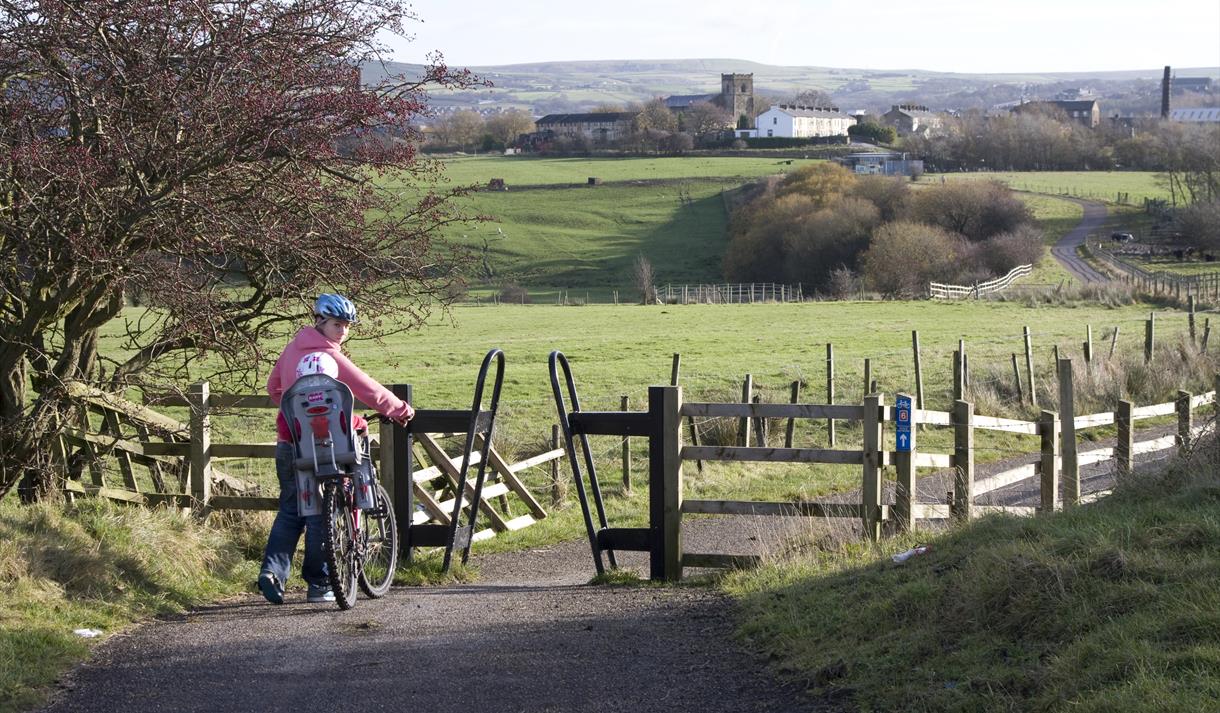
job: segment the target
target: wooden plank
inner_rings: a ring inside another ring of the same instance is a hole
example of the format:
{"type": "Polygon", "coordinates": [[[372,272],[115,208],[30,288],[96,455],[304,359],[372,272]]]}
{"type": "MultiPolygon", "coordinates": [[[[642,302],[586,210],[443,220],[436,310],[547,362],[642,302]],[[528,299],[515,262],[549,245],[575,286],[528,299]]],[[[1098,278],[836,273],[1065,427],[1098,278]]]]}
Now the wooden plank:
{"type": "Polygon", "coordinates": [[[1192,409],[1215,403],[1216,391],[1211,391],[1206,393],[1192,396],[1190,403],[1192,409]]]}
{"type": "Polygon", "coordinates": [[[953,424],[950,412],[932,410],[917,409],[912,412],[914,423],[949,426],[953,424]]]}
{"type": "Polygon", "coordinates": [[[1174,415],[1176,406],[1175,401],[1134,408],[1132,414],[1132,419],[1137,420],[1163,416],[1174,415]]]}
{"type": "Polygon", "coordinates": [[[997,417],[974,415],[974,427],[980,429],[1034,435],[1038,435],[1038,424],[1034,422],[997,417]]]}
{"type": "Polygon", "coordinates": [[[949,504],[937,503],[915,503],[912,507],[914,511],[916,519],[935,520],[948,520],[951,516],[951,507],[949,504]]]}
{"type": "Polygon", "coordinates": [[[681,556],[681,563],[682,567],[729,569],[741,569],[755,567],[761,562],[761,555],[748,555],[684,553],[681,556]]]}
{"type": "Polygon", "coordinates": [[[140,443],[140,452],[145,455],[150,456],[167,456],[186,457],[190,455],[190,443],[153,442],[140,443]]]}
{"type": "Polygon", "coordinates": [[[683,483],[681,430],[683,401],[681,387],[649,387],[649,414],[658,420],[658,437],[650,448],[650,491],[650,514],[651,526],[657,539],[650,555],[650,579],[681,580],[683,564],[682,529],[683,483]]]}
{"type": "Polygon", "coordinates": [[[948,468],[953,467],[953,456],[949,454],[945,454],[918,452],[913,459],[915,467],[948,468]]]}
{"type": "MultiPolygon", "coordinates": [[[[434,465],[426,468],[416,470],[413,474],[413,478],[416,483],[423,483],[444,476],[445,474],[440,465],[434,465]]],[[[475,466],[481,461],[482,455],[480,450],[473,450],[470,455],[470,466],[475,466]]],[[[451,457],[446,456],[444,459],[455,469],[459,467],[462,460],[461,456],[451,457]]],[[[429,458],[433,454],[429,451],[429,458]]]]}
{"type": "Polygon", "coordinates": [[[566,452],[563,448],[551,450],[515,463],[510,464],[506,467],[508,471],[515,474],[523,470],[555,460],[563,458],[566,452]]]}
{"type": "Polygon", "coordinates": [[[536,523],[537,521],[531,514],[524,514],[505,522],[508,531],[515,531],[536,523]]]}
{"type": "Polygon", "coordinates": [[[689,402],[682,405],[682,416],[740,418],[829,418],[839,420],[861,420],[863,416],[863,406],[853,405],[793,404],[785,403],[721,403],[689,402]]]}
{"type": "Polygon", "coordinates": [[[977,517],[983,515],[997,513],[1001,513],[1019,516],[1026,516],[1031,517],[1037,514],[1039,508],[1032,506],[1010,506],[988,505],[975,505],[973,514],[977,517]]]}
{"type": "Polygon", "coordinates": [[[681,460],[737,461],[804,463],[862,464],[864,460],[864,452],[840,450],[799,448],[788,449],[780,448],[760,448],[702,446],[698,447],[686,446],[681,449],[681,460]]]}
{"type": "Polygon", "coordinates": [[[220,458],[233,458],[244,459],[257,458],[273,460],[276,456],[277,444],[223,444],[213,443],[211,449],[213,459],[220,458]]]}
{"type": "Polygon", "coordinates": [[[1077,459],[1078,466],[1083,466],[1110,460],[1115,457],[1115,450],[1112,446],[1083,452],[1078,454],[1077,459]]]}
{"type": "Polygon", "coordinates": [[[278,510],[278,497],[262,497],[228,496],[212,495],[208,502],[209,509],[232,510],[247,510],[274,511],[278,510]]]}
{"type": "Polygon", "coordinates": [[[1102,412],[1094,414],[1084,415],[1074,417],[1074,426],[1077,430],[1094,427],[1111,425],[1115,423],[1115,416],[1114,412],[1102,412]]]}
{"type": "Polygon", "coordinates": [[[102,486],[97,486],[72,480],[66,480],[63,487],[67,491],[83,495],[142,505],[146,503],[146,499],[143,494],[126,490],[102,486]]]}
{"type": "MultiPolygon", "coordinates": [[[[139,493],[139,488],[136,481],[130,453],[118,449],[114,454],[119,466],[125,489],[139,493]]],[[[102,423],[101,427],[103,434],[117,438],[123,437],[117,413],[109,409],[102,412],[102,423]]]]}
{"type": "MultiPolygon", "coordinates": [[[[507,485],[526,505],[532,515],[537,519],[544,519],[547,515],[545,510],[520,479],[516,475],[517,470],[521,469],[514,470],[514,466],[520,464],[508,464],[492,444],[488,451],[488,461],[492,468],[503,480],[507,485]]],[[[484,442],[482,436],[475,435],[475,445],[481,449],[484,442]]],[[[552,449],[551,454],[558,453],[555,458],[561,457],[565,453],[563,449],[552,449]]]]}
{"type": "MultiPolygon", "coordinates": [[[[436,465],[440,466],[451,486],[455,489],[455,493],[461,491],[464,502],[463,507],[475,501],[473,479],[467,479],[459,485],[459,480],[461,476],[461,469],[454,461],[461,462],[462,458],[450,458],[435,440],[425,433],[416,434],[418,441],[433,460],[436,465]]],[[[495,531],[505,531],[505,522],[503,518],[488,501],[480,497],[476,505],[482,513],[486,515],[495,531]]],[[[480,451],[472,451],[470,459],[470,466],[475,466],[475,454],[480,451]]],[[[451,512],[456,497],[449,502],[451,512]]]]}
{"type": "Polygon", "coordinates": [[[864,399],[864,420],[862,426],[862,444],[863,448],[861,489],[862,507],[861,518],[865,537],[874,542],[880,539],[883,519],[880,515],[883,493],[881,464],[879,455],[882,437],[882,429],[883,395],[871,392],[864,399]]]}
{"type": "Polygon", "coordinates": [[[721,500],[684,500],[682,506],[682,514],[697,514],[757,516],[806,517],[837,518],[861,518],[862,506],[858,503],[773,502],[721,500]]]}
{"type": "Polygon", "coordinates": [[[1148,441],[1138,442],[1134,444],[1132,449],[1133,455],[1156,452],[1175,447],[1176,435],[1170,435],[1148,441]]]}
{"type": "MultiPolygon", "coordinates": [[[[85,400],[99,407],[117,412],[136,422],[142,422],[157,431],[174,433],[184,438],[189,438],[189,426],[146,407],[124,399],[119,396],[102,391],[81,382],[69,381],[64,384],[70,396],[85,400]]],[[[181,406],[189,405],[183,398],[181,406]]]]}
{"type": "MultiPolygon", "coordinates": [[[[485,484],[481,493],[481,497],[485,499],[492,499],[508,493],[510,489],[506,483],[502,482],[485,484]]],[[[474,482],[468,481],[473,486],[474,482]]]]}
{"type": "Polygon", "coordinates": [[[1026,464],[976,481],[974,492],[976,497],[1021,481],[1037,476],[1039,472],[1039,464],[1026,464]]]}

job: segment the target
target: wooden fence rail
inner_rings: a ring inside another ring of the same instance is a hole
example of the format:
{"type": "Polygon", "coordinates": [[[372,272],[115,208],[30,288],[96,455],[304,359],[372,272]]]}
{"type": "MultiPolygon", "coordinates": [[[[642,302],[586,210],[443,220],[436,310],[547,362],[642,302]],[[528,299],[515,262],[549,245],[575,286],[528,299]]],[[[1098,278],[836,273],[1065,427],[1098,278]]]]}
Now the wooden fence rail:
{"type": "MultiPolygon", "coordinates": [[[[230,459],[275,461],[276,443],[220,443],[213,441],[213,418],[232,409],[279,409],[266,395],[215,394],[205,381],[191,386],[185,395],[160,395],[153,400],[162,406],[190,407],[188,423],[182,423],[143,405],[77,383],[69,384],[69,393],[101,417],[101,428],[94,428],[86,421],[65,433],[60,458],[67,464],[69,451],[77,448],[90,470],[89,482],[70,474],[63,485],[66,494],[96,496],[133,504],[164,505],[195,509],[204,514],[212,510],[277,510],[278,498],[262,494],[257,486],[219,470],[230,459]],[[107,482],[101,461],[113,457],[123,479],[122,485],[107,482]],[[132,466],[147,468],[153,488],[142,487],[132,466]]],[[[371,435],[372,458],[378,459],[381,479],[396,501],[406,494],[394,481],[410,482],[411,496],[423,509],[408,508],[411,524],[434,522],[447,525],[457,492],[468,498],[473,486],[456,482],[462,456],[447,455],[438,439],[448,434],[414,433],[431,465],[417,469],[418,458],[405,452],[411,449],[410,439],[396,439],[393,424],[382,424],[380,432],[371,435]]],[[[478,507],[491,526],[474,534],[474,539],[484,539],[498,532],[521,529],[547,516],[545,510],[520,479],[519,472],[560,460],[565,452],[559,447],[514,463],[504,458],[492,445],[487,460],[493,480],[484,487],[478,507]],[[508,498],[513,494],[528,512],[511,517],[508,498]]],[[[477,465],[481,451],[471,452],[471,465],[477,465]]],[[[408,391],[407,385],[392,385],[399,393],[408,391]]],[[[357,400],[357,409],[373,410],[357,400]]],[[[481,436],[475,442],[481,450],[481,436]]],[[[464,411],[458,421],[467,418],[464,411]]]]}
{"type": "Polygon", "coordinates": [[[978,298],[984,295],[1005,290],[1013,284],[1016,279],[1031,274],[1033,270],[1033,265],[1021,265],[1012,269],[1004,276],[988,281],[968,286],[963,286],[933,282],[929,284],[929,295],[935,299],[945,299],[978,298]]]}
{"type": "Polygon", "coordinates": [[[664,551],[654,553],[653,578],[680,579],[683,567],[734,567],[757,561],[758,555],[687,552],[682,549],[681,525],[683,515],[797,516],[859,520],[867,537],[875,540],[886,530],[912,530],[918,520],[965,519],[996,512],[1032,515],[1095,500],[1106,492],[1081,495],[1080,467],[1114,459],[1116,474],[1131,473],[1134,455],[1184,448],[1210,427],[1194,426],[1194,410],[1217,404],[1216,390],[1197,395],[1183,392],[1172,402],[1137,407],[1124,400],[1116,411],[1075,417],[1070,358],[1059,361],[1062,414],[1045,410],[1036,422],[974,414],[973,403],[958,400],[952,411],[912,410],[912,432],[918,425],[948,427],[954,431],[954,453],[900,452],[888,449],[882,438],[883,423],[896,421],[895,407],[884,405],[884,394],[870,394],[862,405],[787,404],[682,402],[680,386],[650,388],[650,402],[664,405],[656,436],[674,456],[653,459],[650,486],[667,507],[653,509],[653,531],[660,533],[650,546],[664,551]],[[763,502],[683,498],[682,461],[706,461],[735,461],[844,464],[861,466],[860,503],[763,502]],[[782,448],[725,446],[682,446],[681,422],[690,417],[835,419],[862,423],[863,441],[859,449],[782,448]],[[983,478],[975,477],[974,433],[989,430],[1039,437],[1036,461],[983,478]],[[917,502],[914,485],[918,468],[954,468],[954,488],[947,503],[917,502]],[[976,502],[979,497],[1032,478],[1037,478],[1038,506],[1001,506],[976,502]],[[1135,420],[1177,416],[1177,433],[1137,443],[1133,439],[1135,420]],[[1117,425],[1118,446],[1078,452],[1079,431],[1117,425]],[[882,502],[882,466],[896,466],[896,499],[892,505],[882,502]]]}

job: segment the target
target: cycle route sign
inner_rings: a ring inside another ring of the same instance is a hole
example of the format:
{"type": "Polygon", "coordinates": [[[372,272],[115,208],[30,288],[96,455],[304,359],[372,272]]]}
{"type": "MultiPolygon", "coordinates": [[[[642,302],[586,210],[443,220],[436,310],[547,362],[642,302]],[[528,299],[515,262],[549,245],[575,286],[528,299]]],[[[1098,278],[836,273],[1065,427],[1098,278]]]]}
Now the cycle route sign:
{"type": "Polygon", "coordinates": [[[912,418],[913,410],[911,397],[903,394],[898,394],[896,398],[895,411],[895,429],[896,447],[898,452],[911,452],[914,448],[915,435],[912,426],[912,418]]]}

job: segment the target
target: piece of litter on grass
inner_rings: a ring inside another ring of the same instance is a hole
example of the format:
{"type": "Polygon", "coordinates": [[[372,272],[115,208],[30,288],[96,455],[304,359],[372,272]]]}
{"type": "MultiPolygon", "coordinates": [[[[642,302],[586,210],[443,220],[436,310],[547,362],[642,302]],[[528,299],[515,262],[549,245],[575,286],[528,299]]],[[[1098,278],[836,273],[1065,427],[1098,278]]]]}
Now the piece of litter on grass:
{"type": "Polygon", "coordinates": [[[81,628],[73,630],[75,634],[83,638],[95,638],[100,636],[104,633],[102,630],[90,628],[81,628]]]}
{"type": "Polygon", "coordinates": [[[892,561],[900,564],[915,556],[924,554],[930,550],[930,547],[926,545],[920,545],[906,551],[892,555],[892,561]]]}

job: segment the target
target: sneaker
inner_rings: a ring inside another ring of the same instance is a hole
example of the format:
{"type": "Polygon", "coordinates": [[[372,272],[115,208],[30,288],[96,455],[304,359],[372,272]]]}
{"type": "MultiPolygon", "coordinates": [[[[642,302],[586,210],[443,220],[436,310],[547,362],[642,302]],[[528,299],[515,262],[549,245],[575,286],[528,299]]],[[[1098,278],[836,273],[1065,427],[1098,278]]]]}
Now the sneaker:
{"type": "Polygon", "coordinates": [[[331,603],[335,602],[335,597],[333,592],[329,587],[323,586],[317,586],[312,584],[308,586],[307,595],[307,601],[310,603],[331,603]]]}
{"type": "Polygon", "coordinates": [[[258,581],[258,588],[268,602],[279,605],[284,603],[284,589],[282,584],[274,573],[265,571],[260,574],[258,581]]]}

